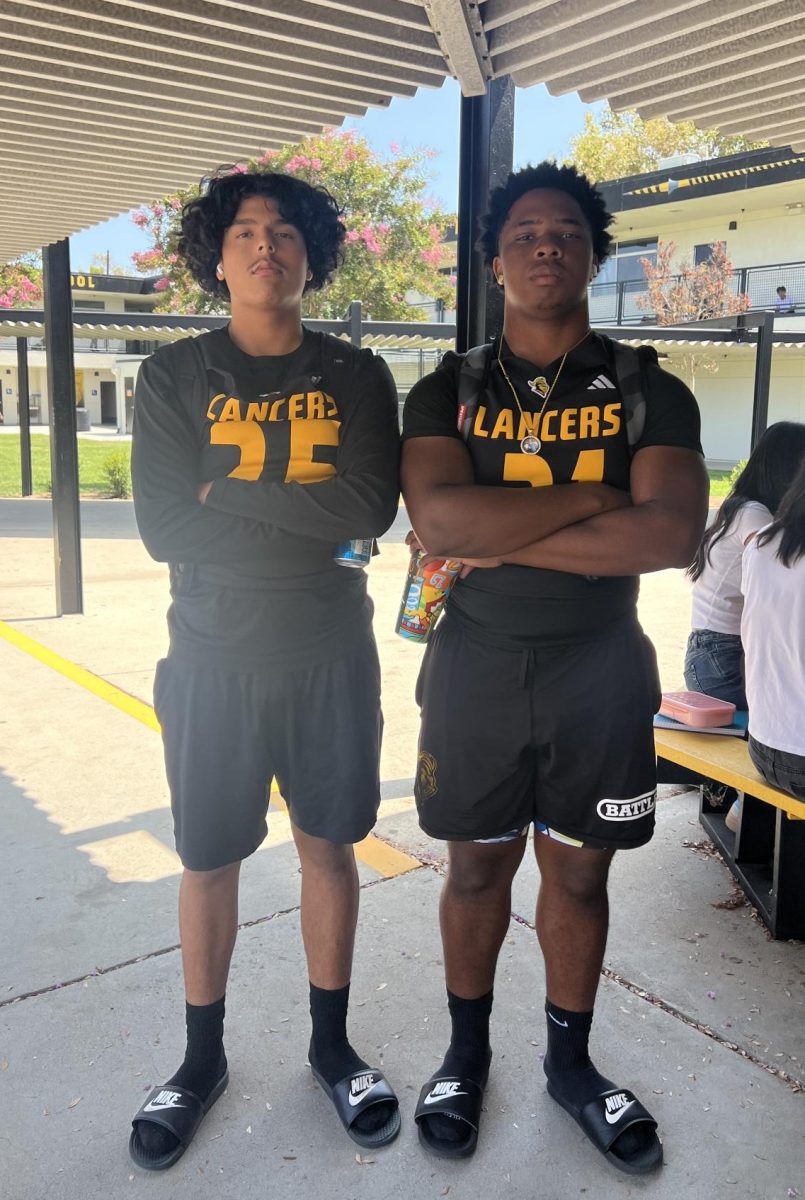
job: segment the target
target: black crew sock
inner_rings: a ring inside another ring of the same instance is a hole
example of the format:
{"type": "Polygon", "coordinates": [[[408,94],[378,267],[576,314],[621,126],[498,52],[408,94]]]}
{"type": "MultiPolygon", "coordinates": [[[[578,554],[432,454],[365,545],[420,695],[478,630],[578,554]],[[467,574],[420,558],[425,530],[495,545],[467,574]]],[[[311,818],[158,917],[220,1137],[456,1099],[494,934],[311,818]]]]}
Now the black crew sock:
{"type": "Polygon", "coordinates": [[[543,1064],[545,1072],[552,1082],[571,1103],[586,1103],[589,1099],[614,1085],[596,1070],[590,1059],[588,1049],[593,1012],[576,1012],[564,1009],[547,1001],[545,1006],[548,1038],[548,1047],[543,1064]]]}
{"type": "MultiPolygon", "coordinates": [[[[225,1073],[227,1065],[223,1044],[225,997],[210,1004],[197,1006],[186,1003],[187,1046],[184,1060],[178,1071],[163,1085],[168,1087],[172,1084],[192,1091],[204,1102],[225,1073]]],[[[178,1139],[167,1130],[144,1120],[138,1124],[138,1135],[141,1146],[148,1154],[158,1157],[171,1152],[178,1143],[178,1139]]]]}
{"type": "MultiPolygon", "coordinates": [[[[310,983],[310,1009],[312,1024],[312,1034],[309,1052],[310,1063],[331,1088],[343,1079],[355,1073],[373,1070],[354,1050],[347,1039],[346,1025],[349,999],[350,985],[337,989],[322,989],[310,983]]],[[[368,1134],[386,1125],[397,1106],[392,1100],[373,1105],[358,1116],[353,1125],[360,1132],[368,1134]]]]}
{"type": "MultiPolygon", "coordinates": [[[[489,1036],[489,1026],[493,1000],[493,990],[476,999],[463,999],[447,990],[448,1004],[452,1025],[451,1042],[442,1064],[434,1076],[458,1076],[472,1080],[482,1087],[486,1086],[491,1056],[489,1036]]],[[[434,1137],[451,1142],[463,1141],[467,1135],[467,1125],[462,1121],[440,1113],[421,1118],[428,1122],[429,1130],[434,1137]]]]}
{"type": "MultiPolygon", "coordinates": [[[[547,1000],[545,1004],[548,1048],[543,1063],[544,1070],[553,1088],[567,1104],[579,1112],[590,1100],[617,1086],[612,1081],[600,1074],[589,1057],[589,1038],[593,1015],[593,1011],[581,1013],[563,1009],[547,1000]]],[[[628,1158],[642,1149],[647,1142],[653,1140],[654,1134],[644,1126],[626,1130],[616,1139],[613,1147],[621,1157],[628,1158]]]]}

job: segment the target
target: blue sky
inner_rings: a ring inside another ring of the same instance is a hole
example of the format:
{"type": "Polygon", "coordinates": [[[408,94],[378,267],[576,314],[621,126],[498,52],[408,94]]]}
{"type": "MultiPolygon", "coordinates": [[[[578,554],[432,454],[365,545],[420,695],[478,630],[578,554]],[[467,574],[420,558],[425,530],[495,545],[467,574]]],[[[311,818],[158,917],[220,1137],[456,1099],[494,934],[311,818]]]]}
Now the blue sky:
{"type": "MultiPolygon", "coordinates": [[[[411,99],[395,99],[387,109],[370,109],[362,119],[349,118],[345,127],[357,129],[381,153],[387,153],[392,142],[405,146],[427,146],[438,152],[432,164],[434,178],[430,192],[446,209],[455,210],[457,202],[458,137],[459,125],[459,91],[456,82],[448,79],[439,90],[422,89],[411,99]]],[[[517,91],[515,109],[515,166],[552,157],[562,158],[568,153],[570,138],[582,130],[585,113],[603,107],[584,105],[575,94],[554,98],[542,85],[517,91]]],[[[71,240],[71,260],[74,271],[87,268],[93,255],[110,253],[113,264],[128,267],[132,251],[147,249],[147,239],[133,224],[129,216],[124,215],[75,235],[71,240]]]]}

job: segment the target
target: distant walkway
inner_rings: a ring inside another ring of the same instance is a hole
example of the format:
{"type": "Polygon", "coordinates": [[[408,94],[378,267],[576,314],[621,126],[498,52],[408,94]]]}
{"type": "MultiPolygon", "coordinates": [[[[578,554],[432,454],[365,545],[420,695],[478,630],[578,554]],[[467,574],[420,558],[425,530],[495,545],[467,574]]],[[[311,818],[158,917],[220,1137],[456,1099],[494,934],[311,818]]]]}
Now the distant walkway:
{"type": "MultiPolygon", "coordinates": [[[[132,501],[100,500],[82,499],[80,506],[82,538],[119,540],[138,539],[138,534],[132,501]]],[[[26,499],[0,498],[0,538],[53,538],[52,505],[49,499],[26,499]]],[[[405,508],[401,507],[391,528],[380,541],[391,544],[401,544],[410,526],[405,508]]]]}

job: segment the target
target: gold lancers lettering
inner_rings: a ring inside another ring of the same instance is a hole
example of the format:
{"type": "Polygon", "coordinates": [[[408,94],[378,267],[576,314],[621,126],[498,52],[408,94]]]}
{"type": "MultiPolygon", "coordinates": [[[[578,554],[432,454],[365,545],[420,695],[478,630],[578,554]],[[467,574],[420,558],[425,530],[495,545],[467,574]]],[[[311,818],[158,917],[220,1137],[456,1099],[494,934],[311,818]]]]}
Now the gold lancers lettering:
{"type": "Polygon", "coordinates": [[[485,406],[479,406],[474,421],[472,433],[475,437],[519,441],[529,433],[540,438],[542,442],[589,440],[617,435],[622,426],[622,403],[618,401],[601,407],[592,405],[548,411],[541,419],[538,413],[517,414],[512,409],[502,409],[493,421],[485,406]]]}
{"type": "Polygon", "coordinates": [[[246,402],[225,393],[218,393],[210,400],[206,416],[211,422],[242,421],[256,421],[262,423],[268,421],[307,420],[322,420],[339,416],[334,398],[321,390],[294,394],[288,397],[276,398],[271,396],[254,401],[246,402]]]}
{"type": "Polygon", "coordinates": [[[269,427],[271,422],[286,422],[290,431],[290,443],[285,481],[307,484],[325,481],[337,473],[332,461],[321,461],[319,451],[325,447],[338,447],[341,421],[337,419],[338,409],[333,397],[321,391],[311,391],[280,397],[271,395],[247,402],[225,393],[218,393],[210,400],[206,415],[211,424],[210,439],[211,445],[231,445],[240,448],[240,462],[229,474],[230,478],[254,481],[260,479],[269,451],[269,427]]]}

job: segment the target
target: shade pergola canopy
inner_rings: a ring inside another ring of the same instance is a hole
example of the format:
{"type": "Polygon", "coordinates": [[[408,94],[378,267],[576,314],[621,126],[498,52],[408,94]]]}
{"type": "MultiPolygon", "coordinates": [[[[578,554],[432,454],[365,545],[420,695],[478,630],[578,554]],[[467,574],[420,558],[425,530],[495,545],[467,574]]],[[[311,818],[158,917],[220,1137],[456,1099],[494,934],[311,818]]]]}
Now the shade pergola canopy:
{"type": "Polygon", "coordinates": [[[644,117],[661,115],[805,149],[805,18],[800,0],[433,0],[374,0],[370,5],[342,0],[69,0],[0,0],[4,95],[0,118],[0,263],[192,183],[222,163],[238,161],[322,129],[455,76],[465,96],[482,95],[490,80],[510,75],[521,88],[544,82],[553,95],[576,90],[584,101],[607,99],[614,108],[636,107],[644,117]]]}

